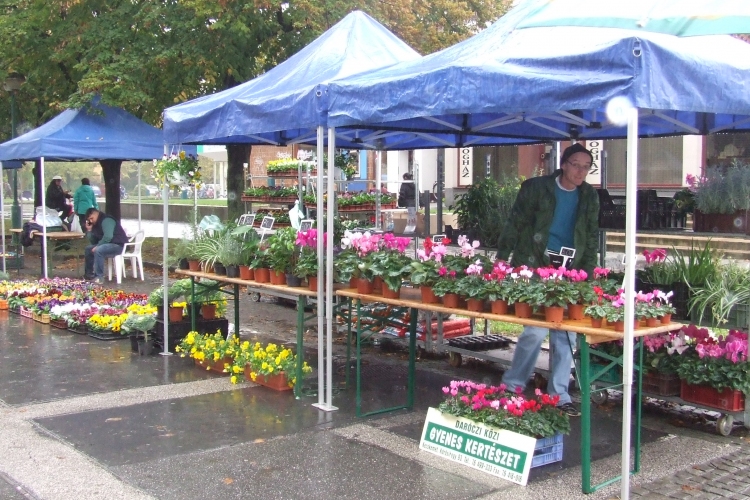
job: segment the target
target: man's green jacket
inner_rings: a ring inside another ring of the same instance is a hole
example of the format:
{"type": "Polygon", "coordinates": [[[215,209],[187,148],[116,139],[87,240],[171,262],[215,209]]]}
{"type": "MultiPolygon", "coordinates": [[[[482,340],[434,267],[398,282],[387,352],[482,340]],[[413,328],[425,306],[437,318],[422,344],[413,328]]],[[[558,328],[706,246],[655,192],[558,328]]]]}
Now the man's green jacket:
{"type": "MultiPolygon", "coordinates": [[[[549,266],[549,258],[545,253],[556,203],[555,193],[556,179],[563,172],[559,170],[552,174],[525,180],[522,185],[498,243],[497,259],[506,260],[512,255],[511,264],[515,266],[526,265],[533,268],[549,266]]],[[[584,182],[578,187],[579,197],[574,233],[574,244],[576,251],[572,265],[573,269],[583,269],[591,276],[597,264],[599,203],[597,191],[589,184],[584,182]]]]}

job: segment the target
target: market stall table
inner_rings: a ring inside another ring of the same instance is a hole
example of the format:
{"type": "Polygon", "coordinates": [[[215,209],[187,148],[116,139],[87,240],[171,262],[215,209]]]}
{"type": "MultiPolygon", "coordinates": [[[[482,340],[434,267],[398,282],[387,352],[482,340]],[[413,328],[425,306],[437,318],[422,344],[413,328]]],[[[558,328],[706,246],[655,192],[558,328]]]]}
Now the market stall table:
{"type": "MultiPolygon", "coordinates": [[[[581,435],[582,489],[584,493],[590,493],[605,485],[622,479],[618,476],[598,485],[591,486],[591,387],[606,370],[592,374],[590,356],[598,352],[590,346],[601,343],[622,340],[624,334],[609,328],[595,328],[588,326],[586,320],[565,320],[560,323],[550,323],[536,317],[526,319],[508,315],[499,315],[483,312],[475,312],[462,309],[447,308],[440,304],[427,304],[416,298],[412,298],[406,293],[404,298],[392,299],[376,295],[359,294],[356,289],[344,289],[336,291],[336,295],[356,301],[358,311],[362,302],[378,302],[410,309],[409,348],[409,374],[406,405],[400,408],[412,408],[414,399],[417,317],[419,310],[447,314],[454,314],[488,320],[566,330],[577,334],[580,357],[580,366],[576,368],[577,378],[581,391],[581,435]]],[[[643,337],[678,330],[684,326],[679,323],[671,323],[651,328],[639,328],[634,331],[634,337],[639,340],[639,354],[635,367],[637,372],[636,385],[636,395],[637,401],[635,415],[636,436],[634,444],[634,464],[631,473],[637,473],[640,468],[641,389],[642,385],[643,337]]],[[[607,368],[623,365],[623,357],[615,358],[604,354],[604,358],[611,360],[607,368]]],[[[359,392],[360,381],[359,348],[359,330],[357,336],[357,387],[359,392]]],[[[398,408],[388,408],[380,411],[390,411],[398,408]]],[[[357,394],[357,401],[361,400],[357,394]]]]}
{"type": "MultiPolygon", "coordinates": [[[[46,238],[57,242],[61,242],[77,240],[84,238],[85,234],[83,233],[67,231],[48,231],[46,234],[46,238]]],[[[45,277],[44,268],[44,258],[46,251],[46,242],[41,231],[32,230],[29,235],[35,239],[38,237],[41,243],[41,251],[40,255],[41,265],[41,275],[45,277]]],[[[23,229],[14,228],[10,230],[13,233],[19,234],[23,233],[23,229]]]]}

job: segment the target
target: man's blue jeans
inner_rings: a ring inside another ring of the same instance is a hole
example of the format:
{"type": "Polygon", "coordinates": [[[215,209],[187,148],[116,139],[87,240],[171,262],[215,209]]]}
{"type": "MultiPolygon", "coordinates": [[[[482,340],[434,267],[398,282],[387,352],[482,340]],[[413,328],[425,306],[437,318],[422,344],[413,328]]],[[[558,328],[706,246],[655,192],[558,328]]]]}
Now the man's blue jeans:
{"type": "Polygon", "coordinates": [[[542,344],[549,330],[550,338],[551,357],[550,364],[551,376],[548,382],[547,392],[551,395],[560,395],[559,405],[572,402],[568,393],[572,362],[572,355],[571,346],[575,345],[575,334],[570,332],[525,325],[524,330],[518,340],[514,354],[511,368],[505,372],[502,381],[512,393],[518,387],[524,389],[535,367],[542,344]]]}
{"type": "Polygon", "coordinates": [[[111,243],[103,243],[105,244],[91,245],[86,246],[84,254],[85,256],[85,275],[88,276],[94,275],[98,278],[103,278],[104,272],[104,265],[107,258],[116,256],[121,254],[123,249],[123,245],[111,243]],[[96,251],[92,252],[93,247],[96,247],[96,251]]]}

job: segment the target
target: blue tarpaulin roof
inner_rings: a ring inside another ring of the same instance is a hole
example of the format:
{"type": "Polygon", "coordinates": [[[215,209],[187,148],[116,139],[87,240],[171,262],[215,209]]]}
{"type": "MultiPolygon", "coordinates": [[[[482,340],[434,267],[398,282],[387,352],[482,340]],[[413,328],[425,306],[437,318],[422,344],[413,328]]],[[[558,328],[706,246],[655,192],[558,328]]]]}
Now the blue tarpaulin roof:
{"type": "MultiPolygon", "coordinates": [[[[0,160],[34,160],[44,157],[46,161],[94,161],[111,159],[116,160],[149,160],[162,157],[164,150],[164,137],[162,131],[142,121],[126,111],[103,104],[96,97],[91,104],[78,109],[68,109],[38,128],[0,145],[0,160]]],[[[195,154],[195,147],[191,147],[186,153],[195,154]]]]}
{"type": "Polygon", "coordinates": [[[558,27],[514,29],[535,5],[534,1],[523,3],[480,34],[440,52],[373,72],[334,81],[328,85],[328,126],[345,127],[371,138],[383,137],[386,148],[394,132],[413,132],[411,142],[400,135],[399,149],[487,145],[520,138],[542,141],[626,137],[625,128],[609,125],[604,112],[606,104],[614,97],[625,97],[640,110],[640,135],[651,137],[750,129],[750,44],[727,36],[684,37],[608,28],[558,27]]]}
{"type": "Polygon", "coordinates": [[[419,59],[419,54],[365,13],[355,10],[298,53],[261,76],[230,89],[168,108],[164,111],[164,128],[166,140],[176,143],[224,144],[237,143],[279,145],[295,142],[316,143],[315,128],[326,123],[326,102],[323,84],[333,79],[363,73],[404,61],[419,59]]]}

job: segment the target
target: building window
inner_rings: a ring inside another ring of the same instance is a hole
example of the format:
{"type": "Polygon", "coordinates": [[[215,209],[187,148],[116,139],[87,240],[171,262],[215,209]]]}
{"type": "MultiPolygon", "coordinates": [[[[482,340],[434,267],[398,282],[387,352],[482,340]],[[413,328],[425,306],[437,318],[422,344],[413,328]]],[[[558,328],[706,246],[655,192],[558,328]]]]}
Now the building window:
{"type": "MultiPolygon", "coordinates": [[[[682,186],[683,158],[683,137],[648,138],[640,139],[638,145],[638,185],[643,186],[653,185],[658,186],[682,186]]],[[[627,147],[627,140],[604,140],[604,149],[607,153],[607,185],[624,185],[626,181],[627,147]]]]}

